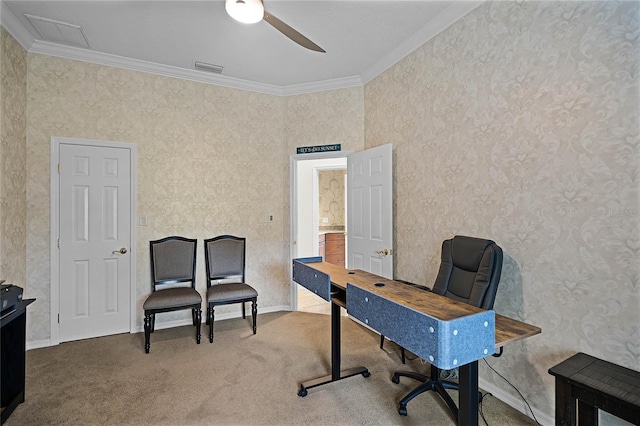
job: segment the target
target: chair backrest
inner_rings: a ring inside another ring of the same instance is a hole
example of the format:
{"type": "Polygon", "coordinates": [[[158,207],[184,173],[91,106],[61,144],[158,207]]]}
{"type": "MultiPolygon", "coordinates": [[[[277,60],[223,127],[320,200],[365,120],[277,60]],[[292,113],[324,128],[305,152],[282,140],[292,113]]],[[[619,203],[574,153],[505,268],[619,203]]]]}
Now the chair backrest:
{"type": "Polygon", "coordinates": [[[196,282],[195,277],[196,267],[197,240],[176,236],[171,236],[158,240],[150,241],[151,264],[152,278],[152,290],[155,291],[157,286],[162,285],[185,283],[189,282],[195,290],[196,282]]]}
{"type": "Polygon", "coordinates": [[[211,287],[211,281],[222,280],[231,280],[245,282],[245,253],[246,239],[242,237],[238,237],[230,235],[222,235],[204,241],[205,245],[205,258],[207,278],[207,287],[211,287]]]}
{"type": "Polygon", "coordinates": [[[503,256],[502,250],[494,241],[464,236],[456,236],[451,239],[445,240],[442,245],[441,265],[432,291],[449,298],[488,310],[492,309],[501,275],[503,256]]]}

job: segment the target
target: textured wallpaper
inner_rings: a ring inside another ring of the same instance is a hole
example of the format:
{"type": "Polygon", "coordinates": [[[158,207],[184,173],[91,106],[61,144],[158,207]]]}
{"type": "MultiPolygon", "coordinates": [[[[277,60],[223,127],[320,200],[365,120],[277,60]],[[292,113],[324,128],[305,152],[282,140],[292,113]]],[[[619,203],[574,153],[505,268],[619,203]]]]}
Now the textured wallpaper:
{"type": "MultiPolygon", "coordinates": [[[[142,322],[142,304],[150,289],[148,241],[174,234],[201,239],[227,233],[247,237],[247,281],[259,291],[259,308],[289,306],[289,158],[298,146],[341,143],[344,149],[360,150],[363,145],[363,88],[345,89],[287,98],[216,86],[36,54],[29,54],[27,161],[28,243],[27,270],[30,296],[42,301],[30,311],[28,340],[42,340],[50,337],[49,316],[49,142],[51,135],[136,143],[138,158],[138,216],[147,216],[148,226],[137,226],[137,285],[138,325],[142,322]],[[266,214],[275,216],[274,223],[265,223],[266,214]]],[[[205,293],[203,253],[199,248],[197,289],[205,293]]],[[[162,322],[183,318],[187,313],[174,313],[157,319],[162,322]]],[[[237,305],[217,308],[216,313],[236,312],[237,305]]]]}
{"type": "MultiPolygon", "coordinates": [[[[287,237],[284,241],[283,256],[288,259],[290,255],[289,226],[289,160],[290,156],[296,153],[296,147],[330,144],[341,144],[342,151],[361,151],[364,147],[364,87],[359,87],[290,96],[284,98],[284,139],[286,164],[286,172],[283,178],[283,185],[286,189],[285,199],[287,207],[286,211],[285,228],[287,237]]],[[[290,265],[286,264],[285,271],[288,280],[290,272],[290,265]]]]}
{"type": "MultiPolygon", "coordinates": [[[[508,346],[502,357],[487,361],[518,386],[531,405],[546,413],[553,413],[554,382],[546,370],[579,350],[640,371],[640,261],[639,206],[640,180],[639,91],[640,26],[638,20],[640,2],[495,2],[482,5],[365,86],[365,146],[370,147],[392,142],[395,154],[395,196],[396,278],[431,285],[437,276],[441,241],[458,233],[494,239],[505,251],[505,260],[495,311],[542,327],[543,334],[508,346]]],[[[512,389],[480,363],[482,378],[517,396],[512,389]]]]}
{"type": "MultiPolygon", "coordinates": [[[[28,277],[30,296],[38,297],[42,302],[33,306],[29,332],[30,341],[49,338],[49,146],[50,136],[61,136],[136,143],[138,159],[138,216],[147,216],[148,226],[137,226],[137,289],[138,325],[142,324],[142,304],[150,289],[148,241],[170,235],[180,235],[200,240],[197,276],[197,289],[206,292],[202,239],[222,234],[231,234],[247,237],[247,281],[259,291],[259,307],[288,305],[289,284],[284,276],[283,237],[284,188],[281,184],[286,165],[283,161],[283,100],[279,97],[29,53],[27,165],[28,277]],[[274,223],[265,223],[267,213],[275,216],[274,223]]],[[[188,312],[163,315],[157,319],[162,322],[189,317],[188,312]]],[[[218,308],[216,313],[239,312],[238,305],[218,308]]]]}
{"type": "Polygon", "coordinates": [[[318,224],[320,231],[327,230],[344,230],[346,224],[345,213],[345,180],[346,170],[327,170],[327,171],[318,171],[319,201],[318,205],[319,209],[319,222],[318,224]],[[325,223],[324,219],[328,220],[325,223]]]}
{"type": "MultiPolygon", "coordinates": [[[[138,146],[138,214],[148,216],[149,226],[137,228],[138,320],[141,324],[141,305],[149,288],[148,240],[176,233],[200,239],[227,232],[248,237],[248,281],[260,291],[259,307],[289,305],[289,158],[298,146],[341,143],[344,151],[392,143],[394,147],[395,277],[431,285],[436,276],[441,241],[458,233],[494,239],[506,252],[496,311],[542,327],[543,334],[508,346],[503,357],[487,361],[517,385],[536,410],[553,414],[553,381],[547,369],[579,350],[640,370],[640,174],[638,2],[503,2],[485,3],[365,86],[282,98],[24,52],[2,31],[2,102],[17,106],[16,123],[24,119],[25,101],[7,97],[5,63],[21,68],[28,62],[26,146],[21,146],[20,123],[13,129],[12,152],[26,182],[10,190],[17,194],[26,189],[26,206],[0,207],[4,238],[5,221],[27,228],[10,243],[26,245],[26,261],[14,268],[26,270],[27,294],[40,300],[30,308],[28,340],[49,339],[49,140],[52,135],[129,142],[138,146]],[[275,215],[275,223],[264,223],[265,214],[275,215]]],[[[481,366],[482,378],[518,398],[495,374],[481,366]]],[[[6,108],[2,112],[2,189],[6,182],[5,154],[6,108]]],[[[200,252],[198,289],[204,291],[204,263],[200,252]]],[[[10,77],[21,84],[27,79],[19,71],[10,77]]]]}
{"type": "Polygon", "coordinates": [[[0,77],[1,81],[0,94],[0,257],[0,278],[22,287],[26,286],[26,175],[25,171],[26,157],[26,102],[27,80],[27,52],[1,27],[0,32],[0,77]]]}

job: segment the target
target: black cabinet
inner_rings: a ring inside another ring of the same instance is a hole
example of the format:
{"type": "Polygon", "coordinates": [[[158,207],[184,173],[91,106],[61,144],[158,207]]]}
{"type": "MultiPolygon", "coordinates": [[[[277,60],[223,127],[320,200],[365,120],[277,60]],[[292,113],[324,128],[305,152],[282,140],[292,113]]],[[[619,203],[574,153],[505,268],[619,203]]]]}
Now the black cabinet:
{"type": "Polygon", "coordinates": [[[26,322],[26,307],[36,299],[28,299],[22,301],[17,309],[4,315],[0,320],[0,381],[1,423],[4,423],[9,416],[17,406],[25,400],[25,356],[26,322]]]}

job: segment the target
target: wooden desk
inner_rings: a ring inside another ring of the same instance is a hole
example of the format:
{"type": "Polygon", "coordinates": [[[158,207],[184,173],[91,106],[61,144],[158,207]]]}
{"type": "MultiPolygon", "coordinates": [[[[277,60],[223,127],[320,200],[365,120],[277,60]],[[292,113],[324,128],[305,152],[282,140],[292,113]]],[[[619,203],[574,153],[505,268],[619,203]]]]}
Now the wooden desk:
{"type": "MultiPolygon", "coordinates": [[[[482,309],[413,287],[400,282],[391,280],[360,270],[351,271],[342,267],[325,262],[318,262],[311,265],[315,269],[328,274],[331,278],[331,284],[339,291],[338,295],[347,298],[342,293],[346,291],[347,282],[353,284],[364,289],[376,292],[382,296],[429,315],[446,321],[484,311],[482,309]],[[374,285],[381,282],[386,284],[381,288],[374,285]]],[[[496,313],[495,338],[495,345],[497,349],[515,341],[524,339],[540,333],[540,328],[500,315],[496,313]]]]}
{"type": "Polygon", "coordinates": [[[17,406],[25,400],[25,357],[26,307],[36,299],[25,299],[18,306],[18,308],[4,315],[0,320],[0,365],[0,395],[1,393],[0,423],[4,423],[9,416],[17,406]]]}
{"type": "MultiPolygon", "coordinates": [[[[349,310],[347,295],[348,284],[405,307],[412,314],[416,312],[439,321],[454,321],[491,312],[429,292],[398,282],[386,279],[361,270],[349,270],[323,261],[319,257],[293,260],[294,280],[332,303],[332,375],[302,383],[298,395],[305,396],[309,388],[339,380],[358,374],[368,377],[369,373],[366,368],[360,366],[340,373],[340,339],[339,335],[340,307],[345,307],[349,310]],[[305,266],[320,272],[316,277],[307,277],[309,271],[305,266]],[[305,264],[296,272],[296,262],[305,264]],[[330,277],[326,285],[322,273],[330,277]]],[[[459,410],[458,425],[478,425],[478,359],[459,365],[459,410]]],[[[541,328],[495,314],[495,353],[508,343],[529,337],[541,333],[541,328]]],[[[428,360],[428,355],[422,354],[409,347],[415,354],[428,360]]]]}

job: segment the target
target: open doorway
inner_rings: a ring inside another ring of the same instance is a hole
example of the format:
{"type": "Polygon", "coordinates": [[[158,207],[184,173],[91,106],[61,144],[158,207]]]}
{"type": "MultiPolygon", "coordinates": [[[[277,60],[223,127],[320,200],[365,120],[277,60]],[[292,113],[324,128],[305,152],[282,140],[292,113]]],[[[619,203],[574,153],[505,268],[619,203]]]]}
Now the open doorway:
{"type": "MultiPolygon", "coordinates": [[[[330,253],[332,261],[342,260],[342,266],[346,265],[346,183],[347,153],[335,153],[333,154],[300,155],[291,158],[291,250],[292,258],[303,257],[322,256],[326,259],[330,253]],[[338,240],[338,252],[336,253],[334,240],[338,240]],[[339,248],[339,240],[344,241],[339,248]],[[325,250],[329,242],[329,251],[325,250]]],[[[291,288],[291,309],[330,315],[330,304],[302,287],[294,284],[291,288]]]]}

